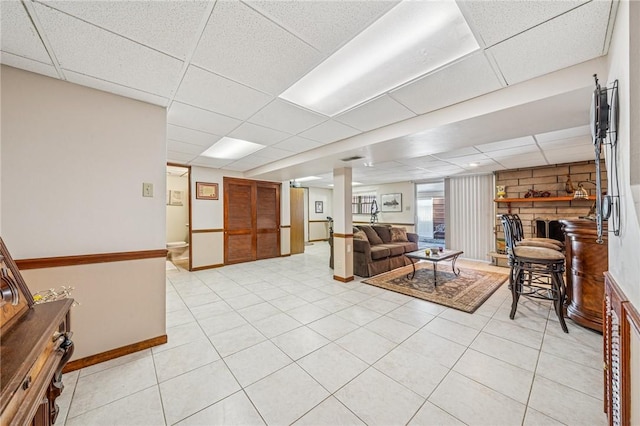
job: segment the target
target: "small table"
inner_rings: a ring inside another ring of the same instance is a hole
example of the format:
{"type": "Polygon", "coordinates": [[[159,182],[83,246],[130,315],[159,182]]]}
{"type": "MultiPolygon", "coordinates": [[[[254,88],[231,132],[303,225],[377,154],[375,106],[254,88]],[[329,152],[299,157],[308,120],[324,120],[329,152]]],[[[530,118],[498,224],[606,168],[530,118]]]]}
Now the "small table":
{"type": "Polygon", "coordinates": [[[462,251],[450,250],[446,249],[436,254],[426,255],[425,250],[420,250],[404,254],[405,257],[411,260],[413,269],[412,273],[407,275],[407,279],[413,279],[415,275],[415,264],[414,259],[417,261],[424,260],[432,262],[434,266],[434,286],[437,286],[437,266],[438,262],[446,260],[451,260],[451,264],[454,275],[458,276],[460,273],[460,269],[455,267],[455,263],[457,259],[464,252],[462,251]]]}

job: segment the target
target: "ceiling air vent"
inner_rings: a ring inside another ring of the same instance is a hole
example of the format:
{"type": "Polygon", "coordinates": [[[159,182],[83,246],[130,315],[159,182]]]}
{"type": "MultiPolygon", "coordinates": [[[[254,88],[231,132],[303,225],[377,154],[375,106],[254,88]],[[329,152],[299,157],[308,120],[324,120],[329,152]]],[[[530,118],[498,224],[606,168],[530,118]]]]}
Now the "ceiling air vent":
{"type": "Polygon", "coordinates": [[[341,161],[346,162],[348,162],[361,159],[365,158],[362,156],[356,156],[358,155],[350,157],[349,157],[341,159],[341,161]]]}

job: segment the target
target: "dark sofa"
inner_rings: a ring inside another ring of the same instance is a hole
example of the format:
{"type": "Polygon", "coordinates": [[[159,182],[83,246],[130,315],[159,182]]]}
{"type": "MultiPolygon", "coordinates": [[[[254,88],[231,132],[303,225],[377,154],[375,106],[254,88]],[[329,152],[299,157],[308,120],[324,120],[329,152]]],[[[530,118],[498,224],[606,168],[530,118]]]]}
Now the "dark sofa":
{"type": "MultiPolygon", "coordinates": [[[[387,225],[360,225],[353,228],[354,235],[353,246],[354,274],[363,277],[370,277],[409,264],[410,260],[404,257],[404,253],[418,250],[418,234],[406,232],[403,228],[392,227],[387,225]]],[[[333,267],[333,251],[331,249],[330,266],[333,267]]],[[[330,238],[331,247],[332,242],[330,238]]]]}

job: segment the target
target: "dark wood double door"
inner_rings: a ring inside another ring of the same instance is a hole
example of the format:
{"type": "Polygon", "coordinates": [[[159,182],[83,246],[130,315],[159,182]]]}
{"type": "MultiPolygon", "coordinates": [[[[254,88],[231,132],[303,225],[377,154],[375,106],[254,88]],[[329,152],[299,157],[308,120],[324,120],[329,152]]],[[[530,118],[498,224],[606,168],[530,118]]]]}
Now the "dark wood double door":
{"type": "Polygon", "coordinates": [[[224,224],[225,264],[238,263],[280,256],[280,184],[278,183],[231,178],[224,178],[224,224]]]}

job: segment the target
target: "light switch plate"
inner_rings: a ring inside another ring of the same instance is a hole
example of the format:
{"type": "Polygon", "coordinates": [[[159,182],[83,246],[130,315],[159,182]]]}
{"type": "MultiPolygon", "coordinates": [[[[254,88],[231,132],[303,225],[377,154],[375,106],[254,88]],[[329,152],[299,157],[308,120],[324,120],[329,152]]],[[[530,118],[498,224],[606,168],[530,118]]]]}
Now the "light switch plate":
{"type": "Polygon", "coordinates": [[[143,183],[143,197],[153,197],[153,184],[151,183],[143,183]]]}

